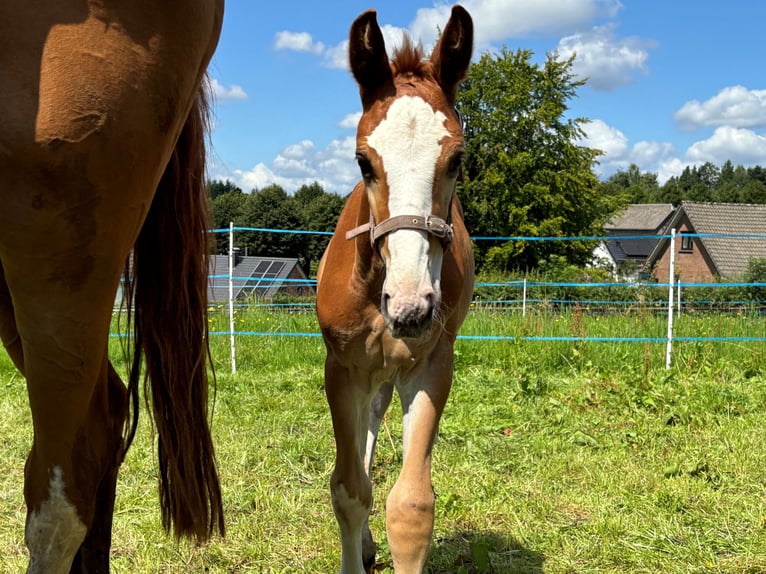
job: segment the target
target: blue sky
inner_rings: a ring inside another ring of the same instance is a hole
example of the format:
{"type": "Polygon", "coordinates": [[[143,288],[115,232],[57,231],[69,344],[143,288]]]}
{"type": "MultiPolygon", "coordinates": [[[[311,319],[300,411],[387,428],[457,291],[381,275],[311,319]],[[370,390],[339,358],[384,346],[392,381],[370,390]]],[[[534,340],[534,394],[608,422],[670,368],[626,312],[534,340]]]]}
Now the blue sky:
{"type": "MultiPolygon", "coordinates": [[[[572,116],[588,118],[586,145],[605,151],[595,171],[603,178],[635,162],[642,170],[657,173],[661,183],[690,165],[710,161],[720,166],[727,159],[742,165],[766,165],[766,76],[764,66],[763,24],[766,20],[766,2],[751,0],[621,0],[467,0],[461,3],[474,16],[476,57],[504,46],[533,50],[537,62],[543,63],[546,53],[576,54],[575,72],[589,79],[570,103],[572,116]]],[[[355,84],[346,66],[346,41],[350,24],[364,9],[375,8],[389,48],[407,30],[429,50],[448,17],[450,5],[432,0],[389,0],[375,4],[353,0],[263,2],[254,0],[228,0],[220,44],[209,69],[216,95],[209,176],[216,179],[229,179],[247,191],[275,183],[292,192],[305,183],[320,182],[325,189],[345,196],[360,176],[354,158],[354,129],[361,108],[355,84]]]]}

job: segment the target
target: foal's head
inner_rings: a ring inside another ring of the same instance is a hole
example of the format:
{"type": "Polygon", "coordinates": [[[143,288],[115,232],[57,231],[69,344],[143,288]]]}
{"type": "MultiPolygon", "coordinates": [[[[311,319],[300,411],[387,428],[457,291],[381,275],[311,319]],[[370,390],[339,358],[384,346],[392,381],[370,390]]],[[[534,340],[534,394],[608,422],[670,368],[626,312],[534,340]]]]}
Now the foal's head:
{"type": "Polygon", "coordinates": [[[448,23],[429,60],[424,60],[421,46],[415,47],[407,38],[389,63],[382,35],[373,10],[363,14],[353,23],[350,34],[350,65],[359,86],[363,109],[357,132],[357,158],[362,174],[371,211],[373,242],[384,260],[386,272],[380,309],[392,333],[399,337],[418,337],[429,329],[441,302],[440,280],[443,252],[451,240],[450,208],[464,152],[461,124],[454,107],[458,84],[465,76],[471,57],[473,38],[472,19],[462,7],[454,6],[448,23]]]}

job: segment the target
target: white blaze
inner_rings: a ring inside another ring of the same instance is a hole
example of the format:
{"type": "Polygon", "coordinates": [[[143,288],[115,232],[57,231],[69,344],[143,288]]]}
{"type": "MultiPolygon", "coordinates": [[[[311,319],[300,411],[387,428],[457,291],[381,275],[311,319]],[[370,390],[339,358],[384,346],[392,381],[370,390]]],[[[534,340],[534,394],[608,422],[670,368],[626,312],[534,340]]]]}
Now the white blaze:
{"type": "MultiPolygon", "coordinates": [[[[389,194],[388,208],[391,217],[399,215],[417,215],[426,216],[432,214],[432,194],[436,163],[441,153],[441,140],[450,134],[444,124],[447,118],[444,113],[435,110],[420,97],[405,96],[395,100],[388,110],[386,117],[367,138],[367,143],[381,157],[388,182],[389,194]]],[[[388,235],[388,246],[391,258],[387,263],[387,274],[386,283],[393,286],[394,296],[398,292],[412,293],[424,286],[422,281],[435,282],[432,286],[438,295],[438,280],[440,273],[441,257],[429,262],[429,238],[422,232],[411,230],[399,230],[388,235]]]]}

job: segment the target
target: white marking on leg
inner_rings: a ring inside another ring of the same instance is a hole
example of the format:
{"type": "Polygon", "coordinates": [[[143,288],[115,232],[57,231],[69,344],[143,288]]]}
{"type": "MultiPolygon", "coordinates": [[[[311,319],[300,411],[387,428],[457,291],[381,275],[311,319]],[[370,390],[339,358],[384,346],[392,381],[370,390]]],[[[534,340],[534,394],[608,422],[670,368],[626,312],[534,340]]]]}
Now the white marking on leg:
{"type": "MultiPolygon", "coordinates": [[[[434,407],[431,399],[426,391],[422,389],[421,373],[405,384],[397,386],[401,401],[403,414],[402,421],[402,435],[403,457],[406,457],[411,442],[413,427],[413,422],[419,418],[419,411],[425,408],[433,409],[434,407]]],[[[435,444],[436,438],[436,434],[432,439],[435,444]]]]}
{"type": "Polygon", "coordinates": [[[37,511],[33,511],[28,517],[26,528],[26,541],[30,556],[30,560],[27,574],[67,574],[70,570],[74,556],[85,538],[87,529],[79,518],[75,507],[66,497],[61,467],[53,467],[49,487],[48,496],[37,511]]]}
{"type": "Polygon", "coordinates": [[[364,574],[362,559],[362,528],[369,514],[369,508],[365,507],[359,499],[350,497],[344,485],[340,484],[333,489],[333,500],[341,536],[342,552],[340,574],[364,574]]]}
{"type": "Polygon", "coordinates": [[[370,403],[367,427],[366,442],[364,453],[363,452],[365,473],[370,477],[380,427],[384,416],[389,406],[392,397],[393,389],[392,383],[386,383],[380,387],[370,403]]]}

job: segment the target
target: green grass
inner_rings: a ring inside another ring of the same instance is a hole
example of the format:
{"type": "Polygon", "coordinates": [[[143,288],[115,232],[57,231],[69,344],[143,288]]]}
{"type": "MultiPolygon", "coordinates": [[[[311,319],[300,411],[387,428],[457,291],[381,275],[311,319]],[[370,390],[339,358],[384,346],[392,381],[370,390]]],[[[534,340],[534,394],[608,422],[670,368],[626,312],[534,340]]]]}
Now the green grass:
{"type": "MultiPolygon", "coordinates": [[[[434,454],[434,485],[437,496],[436,528],[428,572],[437,573],[752,573],[766,572],[766,455],[762,426],[766,413],[766,343],[677,343],[672,370],[664,370],[664,344],[463,340],[457,344],[455,382],[434,454]]],[[[334,452],[330,419],[322,388],[323,345],[320,338],[237,337],[237,375],[229,374],[229,337],[212,338],[218,382],[214,427],[229,535],[200,549],[165,536],[160,528],[152,438],[146,416],[120,474],[114,530],[112,572],[119,573],[337,572],[340,553],[328,487],[334,452]]],[[[23,381],[4,356],[0,360],[0,442],[0,554],[0,572],[21,572],[25,568],[22,468],[32,434],[23,381]]],[[[474,312],[463,333],[663,337],[664,318],[641,313],[618,317],[594,317],[580,313],[516,315],[474,312]]],[[[401,413],[395,401],[383,427],[374,476],[375,499],[371,525],[378,540],[381,571],[390,573],[383,506],[400,464],[401,413]]],[[[685,316],[677,321],[679,332],[720,336],[764,336],[764,321],[757,316],[685,316]]],[[[312,314],[239,312],[237,329],[317,331],[312,314]]],[[[226,331],[228,318],[215,312],[210,327],[226,331]]]]}

